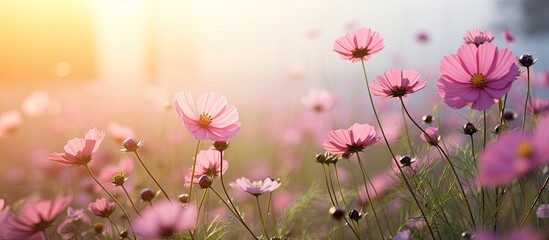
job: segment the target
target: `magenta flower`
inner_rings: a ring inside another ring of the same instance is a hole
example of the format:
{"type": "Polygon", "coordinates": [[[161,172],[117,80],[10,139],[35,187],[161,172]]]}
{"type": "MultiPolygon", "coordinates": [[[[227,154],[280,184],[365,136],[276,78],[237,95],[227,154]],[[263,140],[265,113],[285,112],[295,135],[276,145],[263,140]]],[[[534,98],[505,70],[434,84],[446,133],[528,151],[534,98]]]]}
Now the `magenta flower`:
{"type": "Polygon", "coordinates": [[[326,90],[320,89],[310,89],[307,95],[301,98],[302,104],[309,109],[315,112],[320,113],[327,111],[333,108],[336,99],[335,95],[330,92],[326,90]]]}
{"type": "MultiPolygon", "coordinates": [[[[223,159],[223,171],[221,171],[221,153],[216,150],[211,149],[207,150],[202,150],[198,153],[197,158],[194,176],[192,182],[196,185],[199,179],[202,175],[206,175],[213,179],[218,177],[226,172],[228,167],[228,162],[223,159]]],[[[192,167],[186,172],[185,179],[185,187],[190,187],[191,181],[192,171],[192,167]]]]}
{"type": "Polygon", "coordinates": [[[51,226],[58,214],[69,205],[72,199],[71,197],[63,196],[59,196],[52,200],[43,200],[36,202],[27,204],[19,215],[8,220],[6,225],[4,235],[9,239],[45,239],[44,231],[51,226]]]}
{"type": "Polygon", "coordinates": [[[514,34],[513,34],[509,31],[508,30],[504,30],[502,33],[503,38],[507,44],[513,44],[515,42],[515,38],[514,34]]]}
{"type": "Polygon", "coordinates": [[[493,34],[490,31],[486,30],[482,30],[474,29],[468,31],[463,38],[464,42],[467,44],[474,44],[477,46],[487,42],[490,43],[494,38],[493,34]]]}
{"type": "Polygon", "coordinates": [[[104,218],[108,218],[114,211],[116,207],[114,202],[110,202],[104,198],[100,198],[93,202],[88,205],[88,210],[93,214],[96,216],[104,218]]]}
{"type": "Polygon", "coordinates": [[[83,209],[73,210],[70,206],[67,210],[67,215],[64,221],[58,226],[56,231],[59,236],[63,239],[75,239],[75,233],[77,233],[82,237],[84,236],[89,232],[85,230],[87,227],[81,225],[85,224],[83,225],[91,226],[91,221],[89,217],[84,213],[83,209]]]}
{"type": "Polygon", "coordinates": [[[340,57],[345,60],[350,60],[351,62],[366,61],[374,54],[379,52],[384,48],[383,39],[378,32],[372,30],[368,28],[360,28],[352,32],[346,33],[346,35],[336,40],[334,44],[333,49],[335,52],[339,53],[340,57]]]}
{"type": "Polygon", "coordinates": [[[452,108],[459,109],[472,102],[472,108],[480,111],[487,110],[505,94],[508,92],[513,82],[517,76],[519,68],[516,64],[516,60],[512,53],[506,49],[499,50],[496,46],[490,43],[486,43],[479,46],[478,48],[473,45],[462,45],[458,50],[457,54],[452,54],[444,57],[440,67],[441,77],[437,84],[440,95],[446,104],[452,108]]]}
{"type": "Polygon", "coordinates": [[[196,224],[197,212],[195,205],[190,205],[182,206],[178,204],[172,204],[167,200],[160,200],[154,203],[154,207],[148,207],[142,213],[142,217],[139,217],[134,220],[134,227],[136,234],[146,239],[162,239],[171,237],[175,234],[185,232],[195,227],[196,224]]]}
{"type": "Polygon", "coordinates": [[[209,92],[199,97],[195,104],[191,92],[181,91],[176,94],[175,99],[175,108],[186,129],[192,134],[195,139],[200,140],[208,139],[214,141],[225,141],[233,137],[239,132],[240,128],[238,113],[234,105],[227,105],[226,97],[216,92],[209,92]]]}
{"type": "Polygon", "coordinates": [[[533,98],[527,107],[527,110],[530,114],[535,115],[543,114],[549,112],[549,100],[545,99],[535,98],[533,98]]]}
{"type": "Polygon", "coordinates": [[[421,76],[417,71],[411,70],[392,69],[377,77],[378,83],[374,82],[370,85],[370,89],[374,95],[388,98],[393,97],[407,97],[407,95],[418,91],[422,89],[426,86],[427,82],[425,81],[420,82],[421,76]]]}
{"type": "Polygon", "coordinates": [[[421,133],[421,135],[420,136],[423,141],[431,145],[437,145],[440,140],[440,138],[439,131],[437,127],[430,127],[426,129],[425,128],[425,133],[421,133]],[[426,133],[428,134],[425,134],[426,133]]]}
{"type": "Polygon", "coordinates": [[[229,183],[231,187],[247,192],[255,196],[258,196],[264,194],[269,193],[275,190],[281,186],[281,183],[278,181],[270,178],[266,178],[262,181],[260,180],[251,182],[248,178],[242,177],[237,179],[233,182],[229,183]]]}
{"type": "Polygon", "coordinates": [[[55,152],[48,155],[48,160],[56,161],[64,164],[85,165],[90,162],[93,157],[96,153],[100,144],[105,136],[105,131],[99,131],[95,128],[89,130],[86,134],[84,138],[75,138],[69,141],[64,147],[65,153],[57,153],[55,152]]]}
{"type": "Polygon", "coordinates": [[[333,130],[328,132],[328,139],[324,140],[323,145],[324,149],[334,155],[342,155],[346,153],[354,153],[362,151],[365,148],[374,144],[379,141],[382,137],[377,137],[375,132],[374,127],[367,124],[362,124],[354,123],[351,127],[347,129],[343,129],[333,130]]]}
{"type": "Polygon", "coordinates": [[[549,218],[549,204],[540,204],[536,212],[537,217],[543,219],[549,218]]]}

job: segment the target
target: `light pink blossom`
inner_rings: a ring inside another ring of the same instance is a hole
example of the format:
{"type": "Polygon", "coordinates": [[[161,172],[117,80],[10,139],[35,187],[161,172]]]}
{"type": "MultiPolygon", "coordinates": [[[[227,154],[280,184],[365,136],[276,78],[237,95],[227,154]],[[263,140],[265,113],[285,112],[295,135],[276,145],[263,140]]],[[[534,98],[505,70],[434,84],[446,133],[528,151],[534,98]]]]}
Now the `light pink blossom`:
{"type": "Polygon", "coordinates": [[[86,230],[91,226],[91,221],[89,217],[84,213],[83,209],[77,209],[75,210],[70,207],[67,210],[67,215],[64,221],[57,227],[56,231],[59,236],[63,239],[75,239],[75,234],[78,233],[82,237],[86,235],[90,230],[86,230]]]}
{"type": "Polygon", "coordinates": [[[513,33],[512,34],[509,30],[505,30],[502,32],[502,36],[503,38],[507,44],[511,44],[515,43],[515,37],[513,33]]]}
{"type": "Polygon", "coordinates": [[[308,95],[301,97],[301,101],[303,105],[314,112],[321,113],[332,109],[335,104],[336,98],[334,94],[326,90],[322,89],[310,89],[307,94],[308,95]]]}
{"type": "MultiPolygon", "coordinates": [[[[223,159],[223,171],[221,171],[221,153],[216,150],[210,149],[208,150],[203,150],[198,153],[197,158],[194,176],[192,182],[196,185],[199,179],[202,175],[206,175],[213,179],[225,174],[228,168],[228,161],[223,159]]],[[[190,187],[191,181],[192,171],[192,167],[186,172],[185,179],[185,187],[190,187]]]]}
{"type": "Polygon", "coordinates": [[[101,198],[96,200],[96,201],[89,204],[87,209],[93,214],[96,216],[104,218],[108,218],[114,211],[116,207],[114,202],[110,202],[106,199],[105,198],[101,198]]]}
{"type": "Polygon", "coordinates": [[[126,139],[130,137],[134,137],[135,133],[133,129],[129,126],[121,124],[117,122],[110,122],[107,127],[107,130],[110,136],[114,138],[117,142],[121,143],[126,139]]]}
{"type": "Polygon", "coordinates": [[[50,106],[50,101],[51,101],[49,96],[46,92],[42,91],[35,91],[25,98],[22,103],[22,111],[25,115],[33,117],[39,116],[46,112],[50,106]]]}
{"type": "Polygon", "coordinates": [[[175,108],[186,129],[192,134],[195,139],[200,140],[208,139],[214,141],[225,141],[235,136],[240,131],[240,126],[237,108],[233,105],[228,105],[226,97],[216,92],[209,92],[199,97],[196,104],[190,92],[182,91],[176,94],[175,99],[175,108]]]}
{"type": "Polygon", "coordinates": [[[422,89],[427,85],[427,81],[421,81],[422,79],[421,75],[417,72],[413,70],[392,69],[377,77],[378,83],[373,81],[370,86],[370,89],[374,95],[388,98],[393,97],[406,97],[410,94],[418,91],[422,89]]]}
{"type": "Polygon", "coordinates": [[[68,141],[64,148],[65,152],[63,153],[59,153],[55,152],[48,155],[48,159],[54,161],[59,162],[65,164],[84,165],[88,164],[96,153],[105,135],[105,131],[99,131],[95,128],[89,130],[86,134],[84,138],[75,138],[68,141]]]}
{"type": "Polygon", "coordinates": [[[421,139],[425,142],[431,145],[437,145],[440,140],[440,138],[439,131],[437,127],[430,127],[426,129],[425,128],[425,133],[422,132],[420,136],[421,139]]]}
{"type": "Polygon", "coordinates": [[[466,32],[465,37],[464,35],[463,39],[466,44],[474,44],[477,46],[487,42],[490,43],[494,38],[493,34],[490,31],[486,30],[473,29],[466,32]]]}
{"type": "Polygon", "coordinates": [[[334,155],[342,155],[346,153],[354,153],[362,151],[365,148],[374,144],[382,138],[377,136],[374,127],[367,124],[362,124],[354,123],[351,127],[347,129],[343,129],[333,130],[328,132],[328,139],[324,140],[323,145],[326,151],[327,151],[334,155]]]}
{"type": "Polygon", "coordinates": [[[343,60],[350,60],[351,62],[366,61],[373,55],[381,51],[384,47],[383,39],[378,32],[372,30],[368,28],[359,28],[353,32],[349,32],[345,35],[336,40],[333,47],[333,50],[338,53],[343,60]]]}
{"type": "Polygon", "coordinates": [[[15,132],[21,125],[22,123],[22,117],[20,112],[16,110],[10,110],[12,111],[3,112],[0,116],[0,137],[7,134],[15,132]]]}
{"type": "Polygon", "coordinates": [[[464,44],[458,50],[457,54],[452,54],[444,57],[441,63],[440,70],[441,76],[437,84],[438,90],[440,95],[448,106],[457,109],[462,108],[472,102],[471,108],[481,111],[487,110],[509,91],[514,80],[516,79],[519,69],[516,63],[516,59],[510,51],[506,49],[499,49],[494,45],[490,43],[485,43],[477,47],[473,45],[464,44]]]}
{"type": "Polygon", "coordinates": [[[173,204],[166,200],[160,200],[154,203],[154,207],[149,207],[144,210],[141,217],[134,219],[134,227],[136,234],[146,239],[162,239],[171,237],[175,234],[185,232],[194,228],[196,224],[197,212],[196,206],[192,204],[190,205],[182,206],[178,204],[173,204]]]}
{"type": "Polygon", "coordinates": [[[269,193],[275,190],[281,186],[281,183],[278,181],[267,177],[262,182],[261,180],[255,181],[250,181],[248,178],[242,177],[228,184],[232,187],[249,193],[255,196],[258,196],[264,194],[269,193]]]}

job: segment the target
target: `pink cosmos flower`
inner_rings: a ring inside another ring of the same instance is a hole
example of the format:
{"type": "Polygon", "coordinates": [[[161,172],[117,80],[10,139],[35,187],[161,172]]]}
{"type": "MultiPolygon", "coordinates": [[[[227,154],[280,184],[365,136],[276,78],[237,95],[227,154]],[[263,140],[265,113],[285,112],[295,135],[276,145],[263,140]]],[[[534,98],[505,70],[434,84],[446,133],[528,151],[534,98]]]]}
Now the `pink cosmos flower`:
{"type": "Polygon", "coordinates": [[[100,198],[93,202],[88,205],[88,210],[96,216],[104,218],[108,218],[114,211],[116,207],[114,202],[110,202],[104,198],[100,198]]]}
{"type": "Polygon", "coordinates": [[[421,137],[422,140],[431,145],[438,145],[436,144],[440,141],[440,137],[438,127],[430,127],[426,129],[425,128],[425,133],[421,133],[420,137],[421,137]],[[428,134],[425,134],[426,133],[428,134]]]}
{"type": "Polygon", "coordinates": [[[100,179],[106,182],[110,182],[115,186],[119,186],[123,184],[127,181],[127,177],[133,172],[135,165],[133,159],[129,157],[126,157],[120,160],[119,165],[115,166],[110,166],[104,167],[101,171],[99,178],[100,179]]]}
{"type": "Polygon", "coordinates": [[[52,200],[41,200],[37,202],[27,204],[19,215],[9,219],[5,227],[5,236],[9,239],[45,239],[44,231],[51,226],[58,214],[69,205],[71,201],[71,197],[63,196],[59,196],[52,200]]]}
{"type": "Polygon", "coordinates": [[[530,114],[535,115],[543,114],[549,112],[549,100],[547,99],[533,98],[527,107],[527,110],[530,114]]]}
{"type": "Polygon", "coordinates": [[[160,200],[154,203],[154,207],[149,207],[144,210],[141,217],[134,219],[134,227],[136,234],[146,239],[161,239],[168,238],[178,233],[186,232],[196,226],[197,210],[194,204],[183,206],[176,204],[172,204],[167,200],[160,200]]]}
{"type": "Polygon", "coordinates": [[[108,133],[118,142],[121,143],[127,138],[135,136],[134,130],[130,127],[116,122],[112,122],[108,124],[107,129],[108,133]]]}
{"type": "Polygon", "coordinates": [[[513,34],[509,31],[508,30],[504,30],[502,33],[502,36],[506,43],[509,44],[513,44],[515,42],[515,38],[514,34],[513,34]]]}
{"type": "Polygon", "coordinates": [[[307,95],[301,98],[301,101],[304,106],[315,112],[320,113],[327,111],[333,108],[335,104],[336,98],[334,94],[326,90],[322,89],[310,89],[307,95]]]}
{"type": "Polygon", "coordinates": [[[89,130],[86,134],[84,138],[75,138],[69,141],[64,147],[65,153],[57,153],[55,152],[48,155],[48,160],[56,161],[64,164],[85,165],[90,162],[93,157],[96,153],[100,144],[105,136],[105,131],[99,131],[95,128],[89,130]]]}
{"type": "Polygon", "coordinates": [[[6,134],[15,132],[21,125],[22,123],[22,117],[19,111],[15,110],[11,110],[0,114],[0,137],[1,137],[6,134]]]}
{"type": "Polygon", "coordinates": [[[378,82],[374,82],[370,85],[370,89],[374,95],[388,98],[393,97],[406,97],[410,94],[418,91],[424,88],[427,84],[426,80],[421,82],[420,81],[422,77],[419,73],[413,70],[392,69],[377,77],[378,82]]]}
{"type": "Polygon", "coordinates": [[[22,103],[22,112],[26,115],[32,117],[36,117],[41,115],[49,109],[51,100],[49,96],[46,92],[42,91],[35,91],[25,98],[22,103]]]}
{"type": "Polygon", "coordinates": [[[251,182],[248,178],[242,177],[228,184],[232,187],[249,193],[255,196],[258,196],[264,194],[269,193],[275,190],[281,186],[281,183],[276,180],[267,177],[262,181],[260,180],[251,182]]]}
{"type": "Polygon", "coordinates": [[[549,218],[549,204],[540,204],[536,212],[537,217],[540,218],[544,219],[549,218]]]}
{"type": "MultiPolygon", "coordinates": [[[[5,200],[0,198],[0,226],[4,224],[7,220],[10,215],[10,208],[5,202],[5,200]]],[[[0,237],[2,231],[0,229],[0,237]]]]}
{"type": "Polygon", "coordinates": [[[482,30],[474,29],[468,31],[463,38],[464,42],[467,44],[474,44],[477,46],[487,42],[490,43],[494,38],[493,34],[490,31],[486,30],[482,30]]]}
{"type": "Polygon", "coordinates": [[[513,82],[517,76],[519,68],[516,64],[516,60],[512,53],[506,49],[499,50],[496,46],[490,43],[486,43],[479,46],[478,48],[473,45],[464,44],[458,50],[457,54],[452,54],[444,57],[440,67],[441,77],[437,84],[438,90],[445,103],[452,108],[459,109],[472,102],[472,108],[480,111],[487,110],[505,94],[508,92],[513,82]]]}
{"type": "Polygon", "coordinates": [[[333,50],[338,53],[343,60],[350,60],[351,62],[366,61],[374,54],[380,52],[384,47],[383,39],[379,33],[368,28],[359,28],[353,32],[349,32],[344,36],[336,40],[333,47],[333,50]]]}
{"type": "Polygon", "coordinates": [[[67,210],[67,215],[64,221],[58,226],[56,231],[59,236],[63,239],[75,239],[75,233],[78,233],[81,237],[85,236],[89,231],[85,230],[91,226],[91,221],[89,217],[84,213],[83,209],[79,209],[75,210],[70,207],[67,210]],[[88,225],[84,226],[81,225],[88,225]]]}
{"type": "MultiPolygon", "coordinates": [[[[219,151],[211,149],[207,150],[202,150],[198,153],[197,158],[195,170],[195,174],[192,181],[196,185],[199,179],[203,175],[208,175],[211,179],[215,179],[221,175],[224,175],[228,168],[228,161],[223,159],[223,171],[221,171],[221,155],[219,151]]],[[[191,167],[187,172],[185,178],[185,187],[190,187],[191,181],[192,171],[191,167]]]]}
{"type": "Polygon", "coordinates": [[[409,240],[411,237],[411,230],[407,229],[408,230],[404,230],[398,233],[394,236],[393,236],[392,240],[409,240]]]}
{"type": "Polygon", "coordinates": [[[377,136],[374,127],[367,124],[362,124],[354,123],[351,127],[347,129],[343,129],[333,130],[328,132],[328,139],[324,140],[323,145],[324,149],[334,155],[342,155],[346,153],[354,153],[362,151],[365,148],[374,144],[382,138],[377,136]]]}
{"type": "Polygon", "coordinates": [[[234,105],[227,105],[226,97],[216,92],[209,92],[199,97],[195,104],[191,92],[181,91],[175,95],[175,108],[186,129],[190,131],[194,138],[198,140],[208,139],[214,141],[225,141],[233,137],[239,132],[240,128],[238,113],[234,105]]]}

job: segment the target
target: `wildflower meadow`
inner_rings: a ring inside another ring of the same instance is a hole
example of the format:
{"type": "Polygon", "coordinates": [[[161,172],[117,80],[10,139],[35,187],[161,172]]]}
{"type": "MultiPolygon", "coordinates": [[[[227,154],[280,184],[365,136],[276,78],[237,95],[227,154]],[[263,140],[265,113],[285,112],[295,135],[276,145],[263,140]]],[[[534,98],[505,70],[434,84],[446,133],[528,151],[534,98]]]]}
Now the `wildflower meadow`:
{"type": "MultiPolygon", "coordinates": [[[[0,239],[12,240],[25,239],[251,239],[275,240],[290,239],[510,239],[547,239],[549,235],[549,72],[540,63],[548,61],[536,53],[513,52],[511,46],[524,44],[511,31],[473,27],[463,32],[461,37],[446,40],[453,50],[441,53],[436,66],[408,67],[407,61],[395,61],[385,68],[375,64],[387,57],[383,51],[405,51],[367,21],[342,27],[338,34],[319,36],[320,32],[308,31],[305,38],[323,41],[330,47],[321,47],[322,56],[338,62],[343,70],[336,74],[326,73],[316,81],[304,82],[307,72],[298,65],[280,76],[280,85],[271,86],[262,96],[246,94],[257,90],[247,85],[221,81],[227,88],[181,80],[176,84],[143,85],[128,83],[113,85],[98,81],[84,83],[64,82],[57,88],[41,85],[14,90],[14,97],[4,97],[0,110],[0,239]]],[[[408,39],[418,45],[428,44],[436,34],[421,32],[408,39]]],[[[269,59],[255,59],[268,65],[269,59]]],[[[172,63],[184,69],[185,63],[172,63]]],[[[247,72],[245,65],[237,72],[247,72]]]]}

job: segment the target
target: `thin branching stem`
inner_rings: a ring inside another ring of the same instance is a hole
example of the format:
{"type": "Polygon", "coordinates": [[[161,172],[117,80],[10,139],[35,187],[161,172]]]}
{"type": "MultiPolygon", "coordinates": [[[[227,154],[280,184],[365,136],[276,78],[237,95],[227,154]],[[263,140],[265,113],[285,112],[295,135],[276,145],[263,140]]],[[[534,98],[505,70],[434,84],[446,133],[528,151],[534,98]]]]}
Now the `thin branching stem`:
{"type": "Polygon", "coordinates": [[[371,208],[378,227],[380,233],[382,239],[383,237],[383,231],[373,204],[368,188],[368,182],[365,176],[365,170],[363,166],[362,162],[358,153],[356,153],[357,159],[359,163],[360,168],[361,168],[364,184],[368,200],[368,202],[371,208]]]}
{"type": "Polygon", "coordinates": [[[142,217],[142,216],[138,210],[137,209],[132,199],[127,190],[123,184],[119,185],[121,186],[124,192],[128,198],[129,201],[132,207],[137,214],[141,217],[142,217]]]}
{"type": "Polygon", "coordinates": [[[332,205],[333,206],[337,206],[336,202],[332,196],[331,189],[330,191],[330,186],[328,180],[328,175],[326,171],[326,168],[324,164],[322,164],[324,176],[326,184],[327,189],[332,205]]]}
{"type": "Polygon", "coordinates": [[[191,177],[191,181],[189,189],[189,202],[192,201],[191,195],[192,197],[192,191],[194,183],[195,168],[196,168],[197,157],[199,150],[201,141],[199,140],[197,140],[197,144],[196,146],[195,153],[193,161],[192,172],[191,177]]]}
{"type": "Polygon", "coordinates": [[[211,188],[214,193],[221,201],[233,214],[237,219],[246,229],[253,237],[254,239],[259,240],[259,239],[247,225],[241,217],[236,208],[235,208],[234,212],[233,209],[227,203],[219,193],[213,188],[211,188]]]}
{"type": "Polygon", "coordinates": [[[259,200],[259,195],[257,195],[255,196],[258,209],[259,217],[262,224],[263,231],[268,240],[270,238],[268,234],[266,226],[261,209],[261,206],[259,200]]]}
{"type": "Polygon", "coordinates": [[[549,175],[544,182],[543,186],[540,189],[529,209],[521,221],[519,228],[522,227],[528,217],[533,209],[540,198],[543,192],[549,181],[549,175]]]}
{"type": "Polygon", "coordinates": [[[138,151],[134,151],[135,154],[141,164],[144,168],[148,174],[159,188],[163,193],[164,195],[168,200],[171,204],[171,200],[168,196],[165,190],[164,190],[156,179],[149,170],[145,164],[142,160],[137,152],[138,151]]]}
{"type": "Polygon", "coordinates": [[[339,191],[340,194],[346,210],[349,210],[348,206],[343,193],[340,182],[339,177],[337,166],[335,163],[334,166],[335,172],[337,184],[339,191]]]}
{"type": "Polygon", "coordinates": [[[529,100],[530,94],[530,68],[528,67],[526,68],[527,74],[527,85],[525,101],[524,106],[523,117],[521,127],[521,131],[524,132],[526,120],[527,112],[527,108],[529,100]]]}

